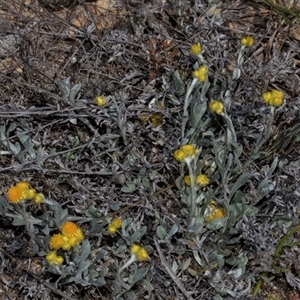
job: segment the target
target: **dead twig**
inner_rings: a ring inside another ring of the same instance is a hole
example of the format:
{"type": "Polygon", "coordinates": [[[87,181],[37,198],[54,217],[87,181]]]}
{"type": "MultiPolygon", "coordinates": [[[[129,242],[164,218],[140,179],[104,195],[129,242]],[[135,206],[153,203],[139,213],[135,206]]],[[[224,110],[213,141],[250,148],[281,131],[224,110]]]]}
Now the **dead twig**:
{"type": "Polygon", "coordinates": [[[158,242],[157,238],[155,237],[154,236],[154,241],[157,251],[158,251],[162,266],[163,266],[169,275],[180,290],[185,296],[188,300],[193,300],[195,299],[190,296],[190,292],[187,291],[183,285],[180,279],[174,273],[171,268],[168,264],[158,242]]]}

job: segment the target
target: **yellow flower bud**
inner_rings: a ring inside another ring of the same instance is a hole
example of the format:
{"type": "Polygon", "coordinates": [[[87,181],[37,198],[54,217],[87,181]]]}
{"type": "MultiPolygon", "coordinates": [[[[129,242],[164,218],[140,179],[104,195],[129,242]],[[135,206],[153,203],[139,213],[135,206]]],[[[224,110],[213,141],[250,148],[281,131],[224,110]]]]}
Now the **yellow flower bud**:
{"type": "Polygon", "coordinates": [[[193,72],[193,77],[198,79],[201,82],[205,82],[207,78],[208,72],[208,68],[206,66],[202,66],[200,67],[193,72]]]}
{"type": "Polygon", "coordinates": [[[212,111],[219,115],[223,113],[224,108],[224,104],[221,102],[217,100],[214,100],[210,102],[209,107],[212,111]]]}
{"type": "Polygon", "coordinates": [[[241,44],[244,46],[248,47],[252,47],[254,44],[254,38],[251,36],[245,36],[247,37],[243,37],[241,40],[241,44]]]}
{"type": "Polygon", "coordinates": [[[41,193],[39,193],[35,195],[33,199],[33,201],[37,204],[41,203],[44,199],[44,195],[41,193]]]}
{"type": "Polygon", "coordinates": [[[57,255],[55,251],[53,251],[49,252],[46,256],[46,259],[49,264],[57,265],[61,265],[63,262],[63,257],[58,255],[57,255]]]}
{"type": "Polygon", "coordinates": [[[131,254],[135,256],[137,260],[142,261],[146,260],[150,257],[149,256],[147,252],[146,249],[138,245],[134,244],[131,247],[131,254]]]}
{"type": "Polygon", "coordinates": [[[103,96],[97,96],[95,99],[96,104],[101,107],[102,106],[104,106],[105,105],[107,101],[106,97],[102,95],[103,96]]]}
{"type": "Polygon", "coordinates": [[[200,43],[197,43],[193,44],[190,48],[190,53],[193,55],[199,55],[201,53],[202,47],[201,49],[201,45],[200,43]]]}
{"type": "Polygon", "coordinates": [[[115,234],[120,227],[122,226],[122,221],[123,223],[122,219],[118,218],[116,218],[111,221],[111,222],[108,226],[108,227],[107,231],[111,234],[115,234]]]}

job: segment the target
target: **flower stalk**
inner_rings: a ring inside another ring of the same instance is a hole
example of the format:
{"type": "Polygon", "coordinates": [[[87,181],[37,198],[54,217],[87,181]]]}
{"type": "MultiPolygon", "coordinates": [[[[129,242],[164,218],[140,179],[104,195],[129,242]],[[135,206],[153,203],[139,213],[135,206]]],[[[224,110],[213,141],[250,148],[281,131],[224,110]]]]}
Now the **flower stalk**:
{"type": "Polygon", "coordinates": [[[118,274],[120,274],[123,270],[127,268],[133,263],[137,261],[143,261],[148,260],[149,256],[147,250],[143,247],[140,246],[136,244],[132,244],[130,252],[131,252],[131,256],[129,260],[119,269],[118,274]]]}
{"type": "Polygon", "coordinates": [[[181,137],[181,142],[184,143],[185,130],[189,115],[188,110],[188,108],[190,104],[190,96],[194,88],[198,81],[196,78],[193,78],[193,80],[188,88],[188,89],[185,96],[183,110],[183,115],[181,129],[181,133],[182,139],[181,137]]]}

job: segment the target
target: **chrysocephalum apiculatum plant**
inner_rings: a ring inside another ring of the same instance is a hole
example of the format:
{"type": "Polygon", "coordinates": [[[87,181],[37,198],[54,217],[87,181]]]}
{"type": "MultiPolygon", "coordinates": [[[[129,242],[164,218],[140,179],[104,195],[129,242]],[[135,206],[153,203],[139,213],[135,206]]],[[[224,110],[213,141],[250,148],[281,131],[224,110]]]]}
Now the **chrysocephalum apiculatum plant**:
{"type": "MultiPolygon", "coordinates": [[[[178,224],[174,224],[169,230],[161,225],[157,227],[156,233],[162,246],[167,246],[181,255],[189,250],[193,257],[194,263],[187,263],[186,268],[191,276],[206,278],[208,283],[220,294],[229,295],[236,298],[249,293],[254,277],[246,271],[248,260],[246,252],[236,251],[227,245],[237,243],[239,238],[235,225],[240,220],[257,213],[256,203],[272,190],[269,180],[277,165],[276,158],[266,172],[266,177],[257,188],[257,197],[251,204],[245,200],[243,190],[250,176],[247,167],[260,157],[262,147],[272,134],[272,125],[277,108],[283,104],[284,94],[275,88],[262,92],[262,99],[270,108],[267,124],[247,158],[243,156],[243,147],[239,144],[237,133],[230,116],[231,96],[230,90],[225,90],[211,98],[207,94],[213,83],[210,67],[202,54],[202,47],[199,42],[191,46],[190,52],[197,60],[191,75],[191,83],[187,86],[183,102],[183,111],[180,144],[174,151],[173,156],[180,166],[176,185],[184,214],[185,234],[178,240],[176,245],[172,245],[172,238],[179,230],[178,224]]],[[[25,181],[20,181],[8,189],[6,201],[0,196],[0,214],[13,218],[13,225],[26,227],[27,232],[34,241],[33,253],[44,257],[44,266],[51,272],[59,276],[59,281],[67,283],[74,282],[83,286],[93,285],[100,287],[106,284],[106,278],[113,278],[111,286],[112,298],[117,300],[124,296],[134,300],[133,286],[139,282],[145,290],[151,291],[151,273],[148,265],[151,248],[143,245],[143,237],[147,229],[141,222],[135,222],[130,218],[103,218],[95,207],[91,206],[82,217],[72,216],[58,203],[45,198],[43,194],[38,192],[25,181]],[[50,208],[39,217],[35,217],[26,209],[28,205],[46,205],[50,208]],[[110,238],[111,242],[110,248],[101,246],[102,237],[110,238]],[[89,238],[99,238],[93,250],[89,238]],[[107,257],[112,257],[109,264],[107,257]]],[[[240,77],[246,51],[255,44],[253,37],[244,37],[241,41],[241,47],[238,54],[236,67],[230,80],[237,81],[240,77]]],[[[142,122],[150,122],[155,128],[163,123],[161,114],[147,114],[139,116],[142,122]]],[[[274,270],[279,269],[277,262],[288,234],[280,240],[274,255],[274,270]]],[[[106,105],[107,99],[103,96],[96,96],[95,101],[100,108],[106,105]]],[[[74,94],[80,86],[76,86],[72,97],[66,93],[66,98],[74,102],[74,94]]],[[[176,89],[182,91],[185,86],[181,86],[176,89]]],[[[177,269],[174,264],[171,269],[177,269]]]]}
{"type": "MultiPolygon", "coordinates": [[[[243,218],[256,214],[258,210],[254,205],[274,188],[269,183],[270,178],[277,165],[277,159],[274,160],[270,167],[265,180],[259,184],[257,199],[251,203],[246,201],[243,191],[251,175],[247,170],[248,166],[261,156],[261,148],[271,135],[271,128],[276,108],[283,103],[284,94],[280,91],[273,89],[262,94],[262,98],[271,108],[265,129],[260,135],[249,156],[243,156],[243,147],[238,141],[238,137],[229,112],[232,104],[230,90],[225,90],[214,98],[208,98],[207,93],[211,85],[210,79],[214,76],[210,73],[209,66],[201,53],[202,47],[199,42],[190,47],[190,53],[197,58],[195,69],[192,73],[193,79],[186,89],[183,106],[183,115],[181,131],[181,144],[172,156],[180,163],[179,176],[176,181],[178,192],[186,218],[186,227],[185,238],[180,240],[191,247],[194,259],[198,266],[197,268],[189,268],[190,274],[194,276],[204,276],[212,287],[220,294],[238,297],[248,294],[255,279],[252,275],[246,273],[248,259],[246,251],[235,252],[227,245],[236,243],[239,239],[235,224],[243,218]]],[[[231,80],[236,82],[240,77],[246,51],[255,44],[253,37],[248,36],[241,38],[241,47],[238,53],[237,62],[231,80]]],[[[158,237],[162,240],[170,235],[159,226],[157,233],[158,237]]],[[[179,78],[177,84],[182,82],[179,78]]]]}

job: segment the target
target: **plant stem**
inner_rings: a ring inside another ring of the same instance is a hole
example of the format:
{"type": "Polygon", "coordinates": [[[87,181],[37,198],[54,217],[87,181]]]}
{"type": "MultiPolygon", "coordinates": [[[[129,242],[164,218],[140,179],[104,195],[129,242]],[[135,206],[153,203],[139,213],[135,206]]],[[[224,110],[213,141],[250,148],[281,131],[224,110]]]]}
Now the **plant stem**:
{"type": "Polygon", "coordinates": [[[194,227],[196,214],[196,198],[195,181],[195,177],[191,164],[191,162],[187,162],[188,170],[189,170],[190,182],[191,182],[190,187],[191,192],[189,195],[190,200],[189,207],[189,217],[187,231],[188,234],[193,227],[194,227]]]}
{"type": "Polygon", "coordinates": [[[270,113],[268,118],[267,125],[265,131],[258,142],[257,143],[255,148],[254,151],[253,155],[256,155],[264,143],[267,141],[271,134],[272,125],[274,120],[275,110],[275,109],[272,105],[270,108],[270,113]]]}
{"type": "Polygon", "coordinates": [[[189,114],[188,113],[188,109],[190,102],[190,97],[192,90],[193,92],[194,87],[198,81],[198,79],[194,78],[190,85],[186,93],[184,103],[183,112],[183,116],[181,130],[181,140],[182,144],[185,142],[183,142],[185,134],[185,129],[188,119],[189,114]]]}

